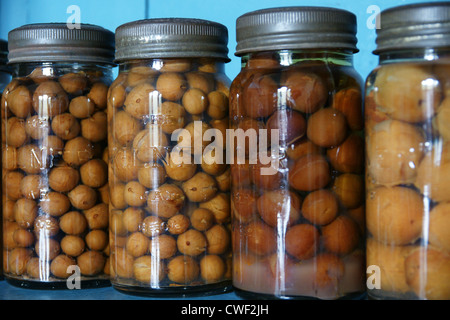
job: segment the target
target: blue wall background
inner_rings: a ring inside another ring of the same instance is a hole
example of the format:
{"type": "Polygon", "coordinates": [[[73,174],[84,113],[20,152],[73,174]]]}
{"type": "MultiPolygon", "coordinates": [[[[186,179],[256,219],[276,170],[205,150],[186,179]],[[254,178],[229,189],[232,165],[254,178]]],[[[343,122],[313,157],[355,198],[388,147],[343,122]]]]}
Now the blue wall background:
{"type": "MultiPolygon", "coordinates": [[[[373,23],[373,12],[368,12],[369,7],[376,6],[381,10],[395,6],[414,3],[425,2],[424,0],[0,0],[0,39],[6,39],[9,31],[24,24],[50,22],[65,22],[72,16],[72,12],[67,12],[68,6],[77,5],[80,9],[81,22],[99,25],[112,31],[124,23],[145,18],[178,17],[207,19],[224,24],[229,29],[229,55],[232,60],[227,66],[226,72],[231,79],[239,73],[240,67],[240,59],[234,55],[236,45],[235,34],[235,24],[236,18],[247,12],[260,9],[283,6],[323,6],[340,8],[353,12],[358,18],[358,47],[361,51],[355,55],[355,67],[364,79],[378,63],[378,58],[371,53],[375,47],[375,30],[367,26],[367,22],[373,23]]],[[[443,0],[428,0],[428,2],[439,2],[443,0]]]]}

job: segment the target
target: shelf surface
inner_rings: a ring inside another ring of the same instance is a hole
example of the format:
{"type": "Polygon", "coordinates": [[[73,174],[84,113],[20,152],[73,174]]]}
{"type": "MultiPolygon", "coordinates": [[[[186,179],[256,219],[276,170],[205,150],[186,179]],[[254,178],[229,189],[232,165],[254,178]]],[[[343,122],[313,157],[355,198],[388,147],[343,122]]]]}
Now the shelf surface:
{"type": "Polygon", "coordinates": [[[194,300],[243,300],[233,292],[233,291],[221,294],[202,296],[187,297],[173,296],[169,297],[165,296],[161,298],[155,297],[137,296],[123,293],[115,289],[111,286],[100,288],[91,289],[55,290],[49,290],[29,289],[17,287],[10,284],[4,280],[0,280],[0,300],[177,300],[181,299],[194,300]]]}

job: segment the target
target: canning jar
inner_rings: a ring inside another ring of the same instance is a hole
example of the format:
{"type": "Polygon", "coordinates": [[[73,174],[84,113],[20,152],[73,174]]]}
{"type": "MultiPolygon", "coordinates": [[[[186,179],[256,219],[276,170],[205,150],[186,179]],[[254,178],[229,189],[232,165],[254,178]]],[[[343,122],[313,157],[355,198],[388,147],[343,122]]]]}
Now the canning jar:
{"type": "Polygon", "coordinates": [[[307,7],[283,7],[259,10],[245,14],[237,19],[237,54],[242,60],[242,70],[232,83],[230,90],[230,119],[235,138],[235,153],[231,168],[232,191],[233,283],[237,293],[243,297],[297,299],[307,298],[330,299],[361,297],[364,292],[364,150],[362,104],[362,80],[353,67],[353,55],[356,51],[356,17],[350,12],[329,8],[307,7]]]}
{"type": "MultiPolygon", "coordinates": [[[[10,81],[11,79],[11,73],[9,67],[8,68],[7,63],[8,45],[6,40],[0,40],[0,95],[2,94],[3,90],[10,81]]],[[[0,279],[3,279],[3,257],[2,240],[3,236],[2,232],[2,228],[0,226],[0,250],[2,253],[0,256],[0,279]]],[[[3,107],[1,116],[3,119],[3,107]]],[[[0,214],[0,221],[2,220],[1,217],[1,211],[0,214]]],[[[0,204],[4,203],[1,200],[0,204]]],[[[2,204],[0,208],[3,208],[2,204]]],[[[3,211],[3,209],[0,210],[3,211]]],[[[0,125],[1,127],[1,122],[0,125]]]]}
{"type": "Polygon", "coordinates": [[[113,288],[128,293],[150,295],[201,295],[228,291],[231,287],[231,250],[229,184],[230,171],[224,159],[225,136],[228,125],[228,98],[230,81],[224,72],[225,63],[229,61],[227,45],[228,37],[227,28],[219,23],[195,19],[170,18],[140,20],[120,26],[116,31],[116,60],[119,64],[119,75],[109,89],[108,108],[110,183],[110,226],[112,277],[113,288]]]}
{"type": "Polygon", "coordinates": [[[106,104],[108,86],[112,81],[112,71],[114,55],[114,33],[97,26],[82,24],[79,29],[69,29],[65,23],[25,25],[9,32],[9,61],[13,74],[13,79],[6,87],[2,96],[2,123],[3,195],[4,271],[6,280],[16,286],[34,288],[80,288],[109,285],[108,244],[108,198],[107,165],[105,154],[107,146],[107,127],[106,104]]]}
{"type": "Polygon", "coordinates": [[[379,55],[379,64],[367,78],[365,99],[366,153],[366,180],[367,264],[371,271],[368,275],[368,297],[376,299],[450,299],[450,100],[450,2],[432,3],[394,7],[381,12],[381,29],[377,30],[377,47],[374,53],[379,55]]]}

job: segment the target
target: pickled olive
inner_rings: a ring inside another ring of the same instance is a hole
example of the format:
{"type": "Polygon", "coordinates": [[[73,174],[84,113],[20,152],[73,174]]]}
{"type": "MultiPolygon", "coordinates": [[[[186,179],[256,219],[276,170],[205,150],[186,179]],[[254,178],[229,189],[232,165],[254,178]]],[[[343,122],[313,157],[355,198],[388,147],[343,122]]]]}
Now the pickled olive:
{"type": "Polygon", "coordinates": [[[62,192],[68,192],[75,188],[78,184],[80,180],[80,175],[77,169],[67,166],[63,166],[61,167],[55,167],[51,169],[48,178],[48,183],[51,188],[55,191],[62,192]]]}
{"type": "Polygon", "coordinates": [[[120,85],[113,86],[111,87],[109,96],[109,100],[110,100],[113,107],[116,108],[122,107],[124,104],[126,96],[126,91],[123,85],[118,84],[120,85]]]}
{"type": "Polygon", "coordinates": [[[323,147],[331,147],[336,146],[343,142],[347,135],[347,123],[344,114],[336,109],[332,108],[323,108],[310,116],[307,125],[307,135],[310,140],[317,145],[323,147]]]}
{"type": "Polygon", "coordinates": [[[23,85],[19,85],[7,94],[6,99],[6,105],[11,112],[18,118],[25,118],[32,113],[33,102],[31,93],[27,87],[23,85]]]}
{"type": "Polygon", "coordinates": [[[192,258],[193,257],[180,255],[170,260],[167,266],[167,275],[170,280],[174,282],[183,284],[187,284],[196,279],[200,272],[200,268],[197,261],[192,258]]]}
{"type": "Polygon", "coordinates": [[[44,191],[44,182],[41,176],[39,175],[27,175],[21,180],[20,185],[20,191],[25,198],[35,200],[41,197],[41,193],[45,192],[44,191]]]}
{"type": "Polygon", "coordinates": [[[7,170],[12,171],[17,169],[17,148],[13,147],[6,146],[6,147],[2,149],[2,168],[7,170]]]}
{"type": "Polygon", "coordinates": [[[450,236],[446,229],[449,224],[450,214],[450,203],[446,202],[442,202],[432,209],[430,213],[429,226],[429,241],[432,245],[445,251],[450,252],[450,236]]]}
{"type": "Polygon", "coordinates": [[[227,116],[228,114],[228,96],[223,93],[224,92],[218,91],[211,91],[207,96],[209,103],[207,107],[207,114],[213,119],[221,119],[227,116]]]}
{"type": "Polygon", "coordinates": [[[328,185],[331,180],[331,178],[329,165],[324,156],[313,154],[308,154],[298,159],[290,169],[289,176],[289,182],[292,187],[300,191],[312,191],[320,189],[328,185]]]}
{"type": "Polygon", "coordinates": [[[22,146],[29,138],[26,129],[26,124],[25,120],[16,117],[12,117],[7,120],[6,126],[6,133],[5,137],[7,145],[18,148],[22,146]]]}
{"type": "Polygon", "coordinates": [[[92,188],[88,186],[80,184],[69,192],[67,195],[69,199],[72,206],[78,209],[82,210],[86,210],[92,208],[97,202],[97,191],[92,188]]]}
{"type": "Polygon", "coordinates": [[[124,111],[116,112],[113,122],[114,132],[114,136],[117,141],[120,145],[126,145],[134,140],[137,134],[141,131],[142,127],[138,120],[132,117],[131,115],[124,111]]]}
{"type": "Polygon", "coordinates": [[[18,247],[29,247],[33,245],[35,240],[33,233],[31,231],[24,229],[17,229],[13,234],[13,240],[17,246],[18,247]]]}
{"type": "Polygon", "coordinates": [[[353,209],[359,207],[364,201],[364,181],[362,177],[356,174],[352,174],[344,173],[335,178],[332,189],[338,198],[341,204],[345,207],[349,209],[353,209]]]}
{"type": "Polygon", "coordinates": [[[69,112],[75,117],[81,119],[87,118],[91,116],[94,112],[95,110],[95,103],[87,97],[85,96],[80,96],[71,100],[69,106],[69,112]]]}
{"type": "Polygon", "coordinates": [[[83,137],[77,137],[66,142],[63,152],[63,159],[68,165],[79,166],[85,163],[90,160],[94,157],[94,146],[90,141],[83,137]]]}
{"type": "Polygon", "coordinates": [[[192,256],[196,256],[202,254],[206,249],[207,245],[207,241],[203,233],[193,229],[190,229],[183,233],[178,236],[177,241],[177,247],[180,252],[185,255],[192,256]]]}
{"type": "Polygon", "coordinates": [[[405,260],[405,264],[406,282],[413,291],[419,298],[433,300],[446,300],[450,298],[450,292],[448,286],[450,279],[450,255],[446,252],[435,249],[431,247],[426,248],[420,247],[408,255],[405,260]],[[425,276],[427,280],[425,284],[423,284],[422,276],[425,276]],[[425,258],[426,262],[422,262],[425,258]]]}
{"type": "Polygon", "coordinates": [[[105,141],[107,137],[107,116],[104,111],[100,111],[93,114],[92,117],[87,118],[80,121],[81,131],[81,135],[87,139],[93,142],[98,142],[105,141]]]}
{"type": "Polygon", "coordinates": [[[182,98],[182,104],[188,113],[194,115],[198,115],[203,113],[207,109],[209,102],[208,97],[202,90],[195,88],[189,88],[184,94],[182,98]]]}
{"type": "Polygon", "coordinates": [[[394,187],[379,187],[369,193],[366,200],[366,218],[368,230],[375,239],[383,243],[397,245],[404,245],[412,243],[421,236],[422,231],[424,202],[422,196],[414,190],[404,187],[396,186],[394,187]]]}
{"type": "Polygon", "coordinates": [[[103,160],[99,159],[92,159],[84,164],[80,167],[79,172],[82,183],[88,186],[93,188],[97,188],[103,186],[107,181],[107,164],[103,160]]]}
{"type": "Polygon", "coordinates": [[[288,106],[293,109],[305,113],[313,113],[322,107],[323,107],[328,98],[328,91],[324,82],[317,75],[310,73],[306,73],[300,70],[293,71],[289,71],[283,75],[282,85],[287,87],[288,91],[288,99],[287,97],[288,106]]]}
{"type": "Polygon", "coordinates": [[[127,205],[124,198],[124,194],[125,184],[123,183],[118,182],[111,186],[110,191],[110,201],[114,208],[118,209],[122,209],[126,208],[127,205]]]}
{"type": "Polygon", "coordinates": [[[62,139],[54,135],[50,135],[43,138],[41,144],[39,145],[41,148],[43,153],[49,155],[47,156],[53,157],[61,155],[63,152],[64,147],[64,143],[62,139]]]}
{"type": "Polygon", "coordinates": [[[139,182],[147,188],[151,189],[155,189],[166,181],[167,174],[163,166],[157,163],[147,163],[149,164],[144,164],[144,166],[138,169],[138,178],[139,182]]]}
{"type": "Polygon", "coordinates": [[[123,236],[127,234],[127,230],[123,222],[123,212],[119,210],[114,210],[110,213],[109,222],[109,228],[112,233],[112,235],[119,236],[123,236]]]}
{"type": "Polygon", "coordinates": [[[159,235],[165,231],[166,225],[165,227],[165,223],[163,220],[156,216],[147,216],[143,221],[141,225],[141,231],[145,236],[150,237],[154,237],[159,235]]]}
{"type": "Polygon", "coordinates": [[[63,75],[58,79],[59,83],[66,92],[75,95],[80,95],[86,88],[88,84],[88,80],[86,76],[82,73],[68,73],[63,75]]]}
{"type": "Polygon", "coordinates": [[[182,188],[186,196],[190,201],[195,202],[202,202],[207,201],[213,198],[217,191],[217,187],[216,182],[211,176],[207,174],[202,172],[197,172],[193,177],[186,181],[182,183],[182,188]]]}
{"type": "Polygon", "coordinates": [[[93,276],[98,274],[102,272],[105,264],[106,259],[102,253],[97,251],[91,250],[92,251],[87,251],[83,253],[77,257],[77,264],[79,267],[82,275],[93,276]]]}
{"type": "Polygon", "coordinates": [[[148,196],[147,205],[150,211],[151,212],[161,217],[165,218],[169,218],[173,216],[180,211],[183,206],[185,202],[185,196],[182,190],[178,186],[171,184],[166,183],[158,188],[150,192],[148,196]]]}
{"type": "Polygon", "coordinates": [[[257,195],[255,191],[248,189],[240,189],[233,193],[232,202],[234,218],[238,219],[240,222],[245,223],[251,220],[256,212],[257,208],[256,203],[257,199],[257,195]]]}
{"type": "Polygon", "coordinates": [[[69,105],[69,99],[66,93],[59,83],[52,81],[47,81],[42,83],[38,86],[34,92],[32,99],[32,103],[34,110],[38,113],[42,112],[49,117],[53,117],[59,114],[63,113],[68,109],[69,105]]]}
{"type": "Polygon", "coordinates": [[[215,255],[205,255],[200,261],[200,273],[202,278],[207,282],[216,282],[220,280],[223,276],[226,270],[226,266],[223,260],[219,256],[215,255]]]}
{"type": "Polygon", "coordinates": [[[68,255],[61,254],[56,257],[56,258],[51,261],[50,267],[51,273],[55,276],[59,278],[68,278],[71,274],[67,272],[69,266],[76,265],[76,260],[71,257],[67,256],[68,255]]]}
{"type": "Polygon", "coordinates": [[[72,235],[67,235],[63,237],[60,244],[62,252],[69,256],[74,257],[76,257],[83,253],[85,249],[85,243],[83,239],[81,237],[72,235]]]}
{"type": "Polygon", "coordinates": [[[210,210],[203,208],[196,208],[198,209],[194,210],[190,218],[190,223],[192,227],[199,231],[203,231],[207,230],[213,225],[215,220],[214,215],[210,210]]]}
{"type": "Polygon", "coordinates": [[[193,62],[188,59],[172,58],[170,59],[156,60],[155,62],[160,65],[160,69],[158,69],[162,72],[185,72],[189,71],[192,67],[193,62]]]}
{"type": "Polygon", "coordinates": [[[126,97],[124,104],[126,112],[127,112],[132,116],[139,119],[149,114],[150,109],[150,99],[151,93],[156,90],[151,84],[145,83],[141,83],[143,84],[138,85],[132,89],[126,97]]]}
{"type": "Polygon", "coordinates": [[[249,117],[254,118],[268,117],[276,110],[277,104],[277,93],[278,85],[270,76],[258,74],[256,74],[247,81],[243,90],[243,103],[245,107],[245,112],[249,117]]]}
{"type": "Polygon", "coordinates": [[[155,262],[150,256],[142,256],[134,260],[133,267],[133,274],[137,281],[144,283],[150,283],[156,279],[162,281],[165,277],[165,266],[163,261],[159,261],[155,262]]]}
{"type": "Polygon", "coordinates": [[[217,183],[218,189],[223,192],[227,192],[230,191],[231,185],[231,170],[228,166],[225,171],[221,174],[214,177],[217,183]]]}
{"type": "Polygon", "coordinates": [[[364,121],[362,111],[362,94],[359,89],[354,87],[343,89],[337,92],[333,98],[332,107],[337,110],[344,114],[350,129],[354,131],[362,130],[364,125],[364,121]]]}
{"type": "Polygon", "coordinates": [[[4,190],[8,190],[7,197],[11,200],[17,200],[21,198],[22,196],[20,186],[24,176],[21,172],[16,171],[6,172],[3,179],[2,188],[4,190]]]}
{"type": "Polygon", "coordinates": [[[176,235],[183,234],[188,229],[190,225],[190,221],[188,217],[184,215],[180,214],[176,214],[176,215],[170,218],[167,222],[167,229],[170,234],[176,235]]]}
{"type": "Polygon", "coordinates": [[[136,181],[130,181],[125,185],[124,192],[124,199],[126,203],[130,206],[138,207],[143,206],[144,206],[147,201],[146,196],[146,189],[143,185],[136,181]]]}
{"type": "Polygon", "coordinates": [[[250,223],[245,227],[244,234],[244,238],[246,239],[248,248],[251,252],[257,255],[266,255],[274,252],[276,248],[276,236],[274,230],[263,222],[255,221],[250,223]]]}
{"type": "Polygon", "coordinates": [[[32,252],[30,249],[24,248],[15,248],[8,254],[7,265],[8,263],[8,268],[7,268],[9,272],[15,275],[23,275],[26,271],[26,267],[28,262],[32,257],[32,252]]]}
{"type": "Polygon", "coordinates": [[[417,174],[417,168],[423,156],[423,145],[425,141],[423,135],[418,128],[407,123],[395,120],[388,120],[377,124],[369,134],[367,138],[367,160],[368,158],[367,169],[368,173],[373,182],[379,184],[392,185],[413,182],[417,174]]]}
{"type": "MultiPolygon", "coordinates": [[[[272,161],[267,164],[262,164],[259,159],[258,162],[251,166],[251,179],[254,185],[259,188],[263,190],[272,190],[280,188],[282,184],[283,178],[283,173],[279,169],[274,168],[272,161]]],[[[272,155],[268,155],[269,158],[272,155]]]]}
{"type": "Polygon", "coordinates": [[[272,130],[279,129],[279,139],[282,144],[290,144],[294,142],[303,137],[306,132],[306,122],[303,116],[298,112],[288,109],[283,110],[279,110],[274,113],[270,117],[267,122],[268,137],[268,141],[272,141],[271,136],[272,130]]]}
{"type": "Polygon", "coordinates": [[[113,156],[112,163],[114,172],[118,179],[124,182],[126,182],[137,179],[138,169],[140,165],[140,161],[136,158],[131,150],[125,149],[121,149],[113,156]]]}
{"type": "Polygon", "coordinates": [[[150,240],[149,249],[150,254],[158,259],[167,259],[175,255],[177,251],[177,246],[175,238],[166,234],[162,234],[156,237],[155,237],[150,240]]]}
{"type": "Polygon", "coordinates": [[[375,102],[384,109],[385,113],[394,119],[412,123],[417,123],[432,117],[435,113],[442,96],[442,92],[439,83],[433,75],[425,68],[411,64],[390,64],[380,69],[375,80],[374,86],[377,90],[375,96],[375,102]]]}
{"type": "Polygon", "coordinates": [[[43,152],[37,145],[33,144],[28,144],[19,148],[17,154],[17,161],[18,167],[24,171],[28,174],[37,174],[41,172],[41,170],[46,169],[50,164],[46,156],[43,152]]]}
{"type": "Polygon", "coordinates": [[[450,183],[449,179],[450,175],[450,143],[447,143],[442,146],[441,152],[437,151],[433,151],[427,152],[417,168],[417,175],[414,184],[422,193],[435,201],[450,201],[450,196],[446,191],[450,183]]]}
{"type": "Polygon", "coordinates": [[[326,225],[335,219],[338,213],[339,209],[339,204],[338,199],[334,193],[329,190],[321,189],[310,193],[305,197],[301,207],[301,213],[307,220],[316,225],[326,225]]]}
{"type": "Polygon", "coordinates": [[[188,83],[189,88],[193,88],[198,89],[207,94],[214,90],[214,76],[210,74],[201,72],[197,72],[194,71],[186,73],[186,79],[188,83]]]}
{"type": "Polygon", "coordinates": [[[125,228],[128,232],[134,232],[138,231],[143,221],[145,216],[145,211],[141,208],[129,207],[123,211],[122,218],[122,222],[125,228]]]}
{"type": "Polygon", "coordinates": [[[133,268],[134,258],[127,252],[125,248],[115,247],[111,255],[111,263],[112,269],[115,274],[120,277],[127,278],[131,278],[133,275],[133,268]]]}
{"type": "Polygon", "coordinates": [[[87,96],[90,100],[92,100],[99,109],[105,109],[107,104],[107,97],[108,87],[105,83],[99,82],[95,82],[92,86],[87,96]]]}
{"type": "Polygon", "coordinates": [[[80,212],[76,211],[70,211],[65,214],[61,217],[59,222],[61,230],[67,234],[76,235],[80,234],[84,232],[87,226],[87,222],[85,218],[80,212]]]}
{"type": "Polygon", "coordinates": [[[48,237],[55,236],[60,231],[60,227],[58,221],[54,218],[50,216],[43,215],[39,215],[34,221],[34,231],[37,238],[42,237],[48,237]]]}
{"type": "Polygon", "coordinates": [[[359,229],[356,223],[352,219],[342,215],[339,215],[335,220],[321,228],[322,238],[325,248],[330,252],[335,253],[340,255],[344,255],[349,253],[353,251],[359,242],[359,229]]]}
{"type": "Polygon", "coordinates": [[[145,235],[140,232],[135,232],[133,233],[127,237],[126,248],[127,252],[133,256],[134,257],[138,257],[142,256],[148,252],[149,248],[149,239],[145,235]]]}
{"type": "Polygon", "coordinates": [[[312,225],[308,224],[297,224],[288,229],[286,233],[286,251],[291,255],[297,259],[301,260],[305,260],[311,258],[315,256],[319,245],[319,239],[320,235],[318,229],[312,225]]]}
{"type": "Polygon", "coordinates": [[[368,238],[366,247],[367,263],[369,265],[376,265],[380,267],[381,277],[380,282],[380,286],[383,291],[404,293],[410,290],[408,285],[406,282],[405,263],[405,259],[416,246],[397,246],[387,245],[377,241],[372,238],[368,238]]]}
{"type": "Polygon", "coordinates": [[[23,198],[18,200],[17,200],[14,206],[14,219],[18,224],[21,228],[32,228],[34,221],[38,214],[38,208],[37,203],[33,200],[23,198]]]}
{"type": "Polygon", "coordinates": [[[44,242],[41,238],[37,243],[36,241],[35,250],[36,254],[40,257],[41,260],[52,260],[57,256],[60,254],[61,248],[59,242],[53,239],[45,239],[44,242]]]}
{"type": "Polygon", "coordinates": [[[26,120],[25,126],[25,130],[28,136],[29,136],[33,139],[38,140],[42,139],[46,137],[50,134],[50,123],[48,119],[40,117],[41,116],[35,115],[34,116],[28,117],[26,120]]]}
{"type": "Polygon", "coordinates": [[[278,190],[276,191],[268,191],[258,198],[257,205],[258,212],[265,223],[272,227],[276,227],[280,225],[284,225],[289,226],[296,222],[300,217],[300,211],[302,200],[297,194],[283,190],[278,190]]]}
{"type": "Polygon", "coordinates": [[[133,141],[133,147],[136,151],[136,157],[140,160],[144,162],[156,161],[160,158],[163,158],[166,153],[166,149],[169,143],[169,142],[165,133],[161,131],[161,129],[155,126],[151,126],[139,132],[135,137],[133,141]]]}
{"type": "Polygon", "coordinates": [[[215,221],[218,223],[222,223],[229,222],[231,214],[230,198],[228,194],[222,193],[217,193],[214,197],[207,201],[203,202],[199,204],[199,208],[202,208],[210,210],[213,213],[215,221]]]}
{"type": "Polygon", "coordinates": [[[83,215],[84,215],[87,221],[89,229],[93,230],[94,229],[105,229],[107,228],[109,223],[108,218],[108,205],[104,203],[101,203],[97,204],[91,208],[83,211],[83,215]]]}
{"type": "Polygon", "coordinates": [[[365,155],[364,150],[365,144],[364,139],[360,136],[356,134],[350,134],[344,142],[337,146],[333,148],[327,149],[327,156],[333,168],[338,171],[348,173],[362,173],[364,166],[365,155]]]}
{"type": "Polygon", "coordinates": [[[172,134],[175,130],[183,128],[185,124],[186,119],[185,118],[185,110],[183,106],[177,103],[170,101],[166,101],[161,104],[160,109],[161,110],[160,114],[152,115],[156,117],[156,124],[160,125],[163,132],[167,134],[172,134]]]}
{"type": "Polygon", "coordinates": [[[160,75],[157,80],[156,84],[156,88],[163,98],[172,101],[176,101],[182,98],[183,95],[187,88],[188,84],[185,78],[182,74],[174,72],[165,72],[160,75]]]}

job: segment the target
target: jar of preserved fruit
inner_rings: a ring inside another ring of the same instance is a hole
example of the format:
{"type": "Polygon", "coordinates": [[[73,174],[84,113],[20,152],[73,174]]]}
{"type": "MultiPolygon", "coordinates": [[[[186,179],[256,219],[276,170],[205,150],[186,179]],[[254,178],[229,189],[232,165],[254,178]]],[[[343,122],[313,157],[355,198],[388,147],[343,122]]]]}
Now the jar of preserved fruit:
{"type": "Polygon", "coordinates": [[[395,7],[381,12],[380,18],[382,28],[377,30],[377,47],[374,54],[379,55],[379,66],[367,77],[365,99],[366,151],[366,180],[367,264],[373,272],[368,279],[370,299],[450,299],[450,122],[450,2],[428,3],[395,7]]]}
{"type": "MultiPolygon", "coordinates": [[[[9,68],[7,65],[8,43],[4,40],[0,40],[0,95],[2,94],[3,90],[6,86],[11,80],[11,73],[9,68]]],[[[3,278],[3,258],[2,239],[3,235],[2,234],[2,229],[0,226],[0,251],[2,251],[2,255],[0,255],[0,280],[4,279],[3,278]]],[[[3,107],[2,110],[2,115],[1,113],[3,119],[3,107]]],[[[1,212],[0,215],[0,222],[1,220],[1,212]]],[[[3,208],[2,204],[0,208],[3,208]]],[[[0,204],[4,203],[2,201],[0,204]]]]}
{"type": "Polygon", "coordinates": [[[108,98],[110,209],[111,268],[113,288],[126,293],[149,295],[201,295],[224,292],[231,289],[231,249],[229,188],[230,172],[225,160],[225,134],[229,125],[228,100],[230,81],[224,73],[225,63],[229,61],[227,54],[228,31],[224,25],[210,21],[195,19],[169,18],[140,20],[119,26],[116,31],[116,60],[119,64],[119,75],[110,88],[108,98]]]}
{"type": "Polygon", "coordinates": [[[13,74],[13,79],[4,90],[1,103],[3,132],[2,136],[3,184],[4,273],[7,281],[14,285],[32,288],[66,288],[70,285],[80,288],[109,285],[108,208],[107,158],[105,154],[107,146],[107,121],[106,110],[107,90],[112,80],[112,70],[114,58],[114,33],[97,26],[82,24],[79,29],[69,29],[65,23],[25,25],[9,32],[9,61],[13,74]]]}
{"type": "Polygon", "coordinates": [[[364,149],[362,103],[362,80],[353,67],[353,55],[356,51],[356,17],[350,12],[330,8],[308,7],[283,7],[256,11],[245,14],[237,19],[237,56],[242,57],[242,70],[232,83],[230,90],[230,119],[236,142],[233,147],[236,152],[231,167],[232,192],[233,284],[238,295],[245,297],[294,299],[311,298],[325,299],[356,298],[364,295],[365,264],[364,251],[364,149]]]}

